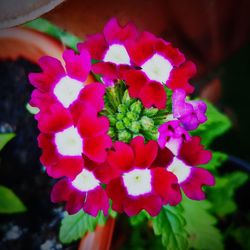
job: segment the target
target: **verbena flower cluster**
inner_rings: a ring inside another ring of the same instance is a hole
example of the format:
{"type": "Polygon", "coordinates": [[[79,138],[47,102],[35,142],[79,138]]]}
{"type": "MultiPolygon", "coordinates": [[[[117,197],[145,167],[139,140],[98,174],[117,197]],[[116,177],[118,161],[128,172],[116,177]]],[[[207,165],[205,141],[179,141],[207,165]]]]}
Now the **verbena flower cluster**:
{"type": "Polygon", "coordinates": [[[53,202],[66,202],[66,209],[70,215],[82,210],[95,217],[101,210],[106,216],[110,207],[117,212],[123,212],[132,217],[144,209],[152,216],[156,216],[164,205],[176,205],[182,201],[182,192],[191,199],[200,200],[205,198],[203,185],[214,185],[214,178],[209,172],[199,166],[211,160],[211,152],[204,149],[198,136],[190,136],[189,131],[193,130],[206,121],[206,104],[200,100],[191,100],[187,95],[193,92],[194,88],[189,81],[196,71],[194,64],[186,60],[183,54],[169,43],[148,32],[139,32],[131,22],[122,28],[114,17],[105,26],[103,32],[88,37],[85,42],[78,45],[79,54],[67,49],[63,55],[65,64],[54,58],[47,56],[41,58],[39,62],[42,72],[30,74],[30,82],[37,88],[33,91],[30,104],[40,109],[36,117],[40,133],[38,140],[39,146],[42,150],[41,161],[49,175],[54,178],[60,178],[53,188],[51,196],[53,202]],[[93,80],[92,72],[98,80],[93,80]]]}

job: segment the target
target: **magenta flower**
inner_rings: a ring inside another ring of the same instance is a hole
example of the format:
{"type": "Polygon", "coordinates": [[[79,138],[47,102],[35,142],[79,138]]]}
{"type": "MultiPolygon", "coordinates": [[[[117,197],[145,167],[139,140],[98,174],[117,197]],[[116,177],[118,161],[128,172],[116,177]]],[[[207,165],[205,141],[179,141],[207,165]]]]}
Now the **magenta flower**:
{"type": "Polygon", "coordinates": [[[162,40],[147,32],[143,32],[138,39],[130,41],[127,44],[128,51],[132,62],[136,68],[128,70],[123,73],[123,77],[129,87],[129,93],[131,97],[140,99],[146,108],[154,106],[160,109],[166,108],[166,94],[163,86],[165,85],[174,90],[177,88],[182,88],[188,93],[192,92],[194,88],[188,82],[189,78],[193,76],[196,72],[195,67],[191,62],[185,62],[185,56],[176,49],[169,43],[162,40]]]}
{"type": "Polygon", "coordinates": [[[189,101],[185,101],[186,97],[185,91],[181,89],[176,89],[178,90],[175,90],[172,97],[173,105],[173,112],[174,118],[176,118],[180,120],[186,130],[193,130],[197,128],[200,124],[205,122],[207,119],[206,115],[205,115],[207,107],[205,103],[203,101],[199,100],[189,101]]]}
{"type": "MultiPolygon", "coordinates": [[[[57,129],[49,133],[41,133],[38,139],[39,145],[42,150],[41,162],[46,168],[49,175],[55,178],[66,176],[72,178],[79,173],[80,169],[85,165],[82,156],[85,155],[94,161],[99,162],[105,161],[106,157],[106,149],[111,147],[111,140],[107,133],[109,127],[109,123],[107,117],[98,117],[95,109],[90,106],[86,106],[84,111],[82,107],[80,117],[76,125],[74,124],[73,117],[69,120],[60,120],[63,116],[59,110],[52,111],[54,118],[58,123],[57,129]]],[[[42,121],[41,124],[46,123],[46,121],[42,121]]],[[[50,120],[50,118],[47,119],[55,126],[50,120]]]]}
{"type": "Polygon", "coordinates": [[[117,79],[119,74],[119,71],[130,67],[131,63],[129,55],[127,51],[126,44],[129,40],[137,38],[137,30],[135,26],[131,23],[130,23],[123,27],[120,26],[116,18],[112,18],[105,26],[102,34],[96,34],[88,37],[87,41],[78,45],[79,52],[86,48],[90,53],[92,58],[100,61],[92,66],[93,72],[102,75],[105,83],[112,85],[113,81],[117,79]]]}
{"type": "Polygon", "coordinates": [[[29,77],[31,84],[38,89],[33,91],[30,103],[31,105],[39,108],[41,112],[46,112],[50,109],[51,105],[60,105],[66,109],[71,109],[77,101],[87,101],[96,107],[97,111],[103,109],[104,103],[103,98],[96,98],[104,95],[105,89],[100,83],[94,83],[86,85],[85,81],[86,81],[90,72],[91,66],[90,56],[88,52],[83,50],[79,55],[75,54],[72,50],[66,50],[63,55],[64,56],[66,72],[60,61],[54,58],[47,56],[43,57],[38,61],[43,71],[40,73],[31,73],[29,77]]]}
{"type": "Polygon", "coordinates": [[[177,178],[180,186],[186,195],[189,199],[200,200],[205,199],[205,195],[202,187],[205,185],[211,186],[215,184],[214,177],[207,170],[197,166],[205,164],[211,160],[212,155],[210,151],[204,150],[204,146],[200,145],[200,138],[196,136],[189,140],[182,143],[179,150],[178,154],[174,155],[168,148],[160,149],[154,164],[164,167],[169,171],[173,173],[177,178]]]}
{"type": "Polygon", "coordinates": [[[181,146],[183,141],[188,141],[191,137],[188,133],[184,128],[180,126],[180,121],[176,120],[173,120],[168,122],[161,125],[158,130],[159,132],[158,143],[161,148],[167,147],[174,155],[177,155],[181,146]]]}
{"type": "Polygon", "coordinates": [[[83,211],[93,216],[98,216],[99,211],[103,211],[104,215],[107,216],[109,207],[109,200],[106,192],[101,185],[101,180],[97,177],[95,172],[95,168],[93,168],[93,162],[90,169],[87,161],[85,167],[81,169],[80,173],[73,179],[64,178],[58,181],[54,186],[51,193],[51,200],[54,202],[66,202],[66,209],[69,214],[73,214],[78,212],[79,210],[83,209],[83,211]]]}
{"type": "Polygon", "coordinates": [[[147,211],[150,215],[155,216],[160,212],[162,206],[166,204],[175,205],[179,203],[181,199],[181,194],[178,186],[176,177],[171,173],[160,167],[156,167],[152,168],[152,164],[157,155],[157,143],[154,141],[150,141],[145,144],[143,137],[138,136],[133,139],[129,145],[122,142],[116,142],[114,145],[115,150],[109,152],[108,159],[109,164],[115,168],[120,170],[121,174],[120,176],[110,181],[107,186],[107,192],[110,199],[112,199],[112,208],[116,211],[121,212],[123,211],[130,216],[136,215],[143,209],[147,211]]]}

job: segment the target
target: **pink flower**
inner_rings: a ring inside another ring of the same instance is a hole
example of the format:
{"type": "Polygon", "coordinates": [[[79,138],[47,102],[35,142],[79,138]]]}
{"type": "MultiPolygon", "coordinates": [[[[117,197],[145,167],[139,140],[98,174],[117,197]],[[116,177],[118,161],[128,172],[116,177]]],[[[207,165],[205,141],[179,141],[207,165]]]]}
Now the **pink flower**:
{"type": "Polygon", "coordinates": [[[167,147],[174,155],[177,155],[181,146],[183,141],[188,141],[191,137],[188,133],[184,128],[180,126],[180,121],[176,120],[172,120],[161,125],[158,130],[159,134],[158,143],[161,148],[167,147]]]}
{"type": "Polygon", "coordinates": [[[207,119],[206,115],[205,115],[207,107],[205,103],[203,101],[199,100],[189,101],[185,101],[186,97],[186,93],[182,89],[179,89],[175,90],[172,97],[173,105],[173,112],[174,118],[176,118],[180,120],[186,130],[193,130],[197,128],[200,124],[205,122],[207,119]]]}
{"type": "Polygon", "coordinates": [[[214,177],[206,170],[197,165],[205,164],[210,161],[212,155],[210,151],[204,150],[204,146],[200,145],[200,138],[196,136],[187,141],[183,141],[181,145],[177,155],[174,155],[168,148],[160,149],[154,164],[164,167],[169,171],[173,173],[177,178],[180,186],[184,192],[190,199],[199,200],[205,199],[205,195],[202,188],[205,185],[211,186],[215,184],[214,177]]]}
{"type": "Polygon", "coordinates": [[[51,200],[54,202],[66,202],[66,209],[70,215],[78,212],[81,208],[85,212],[93,216],[98,216],[99,211],[103,211],[104,215],[107,216],[109,207],[109,200],[106,192],[101,185],[101,180],[96,175],[96,167],[92,168],[96,163],[91,163],[91,167],[88,166],[89,159],[86,163],[84,169],[83,167],[77,176],[72,179],[64,178],[58,181],[54,186],[51,193],[51,200]]]}
{"type": "Polygon", "coordinates": [[[169,43],[156,37],[150,33],[145,32],[136,40],[129,41],[127,44],[128,51],[132,62],[138,68],[128,70],[123,73],[123,77],[129,87],[129,93],[131,97],[138,98],[141,100],[146,108],[154,106],[162,110],[166,105],[166,94],[163,86],[165,85],[171,89],[181,88],[185,90],[186,93],[191,93],[194,88],[190,85],[188,81],[196,72],[195,67],[191,62],[185,62],[185,56],[176,49],[169,43]]]}
{"type": "Polygon", "coordinates": [[[126,26],[122,27],[119,24],[116,18],[112,18],[105,26],[102,34],[96,34],[88,37],[87,41],[78,45],[79,50],[87,49],[90,53],[92,58],[102,62],[95,63],[92,68],[94,73],[102,75],[105,83],[112,84],[113,80],[118,79],[118,72],[123,69],[129,68],[131,64],[131,61],[126,48],[126,44],[129,40],[137,38],[137,32],[136,28],[132,23],[128,23],[126,26]]]}
{"type": "MultiPolygon", "coordinates": [[[[51,109],[52,117],[49,117],[48,122],[54,127],[53,132],[47,133],[41,133],[38,138],[39,145],[42,149],[41,162],[46,168],[49,175],[55,178],[66,176],[72,178],[80,171],[84,165],[84,162],[82,156],[85,155],[94,161],[99,162],[105,161],[107,155],[106,150],[107,148],[111,147],[111,140],[107,133],[109,127],[109,123],[107,117],[98,117],[96,111],[92,106],[81,106],[81,112],[77,124],[74,123],[73,116],[70,118],[67,110],[53,110],[53,106],[51,109]],[[64,113],[68,114],[67,119],[61,119],[65,116],[64,113]]],[[[47,120],[42,120],[40,127],[47,126],[47,120]]],[[[51,126],[50,129],[52,131],[51,126]]]]}
{"type": "Polygon", "coordinates": [[[94,83],[86,85],[86,81],[89,75],[91,67],[91,62],[89,53],[83,49],[79,55],[75,54],[73,50],[65,50],[63,57],[65,61],[66,72],[60,61],[54,58],[47,56],[42,57],[39,61],[39,64],[43,71],[40,73],[31,73],[29,76],[30,81],[37,89],[33,91],[30,103],[31,105],[39,108],[41,112],[47,112],[53,104],[58,103],[65,109],[71,108],[78,100],[91,102],[98,110],[102,109],[104,105],[103,98],[100,98],[104,95],[105,89],[100,83],[94,83]],[[100,96],[99,98],[95,97],[100,96]]]}
{"type": "Polygon", "coordinates": [[[143,137],[137,136],[131,141],[130,145],[122,142],[114,142],[114,151],[110,151],[108,155],[108,162],[112,167],[120,170],[121,174],[109,182],[107,186],[107,192],[110,199],[112,199],[112,208],[116,211],[120,212],[124,211],[127,215],[132,216],[137,214],[144,209],[152,216],[156,216],[160,211],[161,207],[166,204],[175,205],[179,203],[181,199],[181,194],[178,186],[176,177],[171,173],[160,167],[151,168],[153,162],[156,157],[158,147],[156,141],[150,141],[145,144],[143,137]]]}

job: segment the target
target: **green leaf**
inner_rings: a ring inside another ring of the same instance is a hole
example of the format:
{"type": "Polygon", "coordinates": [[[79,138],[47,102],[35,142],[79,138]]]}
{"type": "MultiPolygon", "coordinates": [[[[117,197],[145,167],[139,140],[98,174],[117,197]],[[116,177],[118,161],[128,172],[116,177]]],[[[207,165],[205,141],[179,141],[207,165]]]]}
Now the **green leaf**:
{"type": "Polygon", "coordinates": [[[148,215],[146,211],[141,211],[138,215],[130,217],[129,220],[130,218],[130,222],[132,226],[136,226],[140,224],[146,220],[148,218],[150,218],[150,216],[148,215]]]}
{"type": "Polygon", "coordinates": [[[24,212],[27,210],[25,206],[22,202],[13,192],[13,191],[8,188],[4,186],[0,186],[0,213],[8,214],[24,212]]]}
{"type": "Polygon", "coordinates": [[[64,30],[51,23],[45,19],[42,18],[38,18],[34,20],[25,24],[24,26],[34,29],[47,34],[61,41],[64,45],[77,51],[77,46],[75,45],[81,41],[80,38],[79,38],[74,35],[64,31],[64,30]]]}
{"type": "Polygon", "coordinates": [[[158,216],[154,217],[152,220],[153,224],[153,228],[156,235],[161,235],[163,245],[169,250],[183,250],[188,249],[187,233],[184,226],[185,226],[185,221],[182,214],[183,210],[180,206],[173,207],[169,206],[164,206],[158,216]]]}
{"type": "Polygon", "coordinates": [[[202,165],[202,168],[204,168],[210,171],[216,172],[216,169],[222,165],[228,158],[228,155],[224,153],[220,152],[213,152],[212,158],[211,161],[204,165],[202,165]]]}
{"type": "Polygon", "coordinates": [[[242,248],[242,249],[247,250],[249,250],[250,248],[250,228],[248,227],[242,227],[244,226],[237,228],[232,231],[231,233],[232,235],[238,243],[242,248]]]}
{"type": "Polygon", "coordinates": [[[0,150],[4,149],[3,148],[11,139],[15,137],[15,134],[13,133],[7,133],[5,134],[0,134],[0,150]]]}
{"type": "Polygon", "coordinates": [[[84,236],[85,233],[94,231],[97,225],[97,224],[104,225],[106,222],[106,217],[101,213],[96,217],[91,216],[81,210],[76,214],[72,215],[68,215],[62,220],[59,235],[60,241],[63,243],[69,243],[78,239],[84,236]]]}
{"type": "Polygon", "coordinates": [[[236,190],[241,186],[248,180],[248,176],[247,174],[243,172],[238,171],[228,174],[227,174],[222,177],[217,177],[216,180],[216,185],[213,187],[208,189],[208,197],[210,201],[211,201],[213,205],[212,209],[218,216],[222,217],[226,215],[234,212],[237,208],[237,206],[234,200],[234,195],[236,190]]]}
{"type": "Polygon", "coordinates": [[[194,201],[184,197],[182,203],[181,203],[184,210],[183,215],[186,221],[186,225],[185,227],[188,233],[188,238],[190,247],[195,249],[204,250],[222,250],[223,248],[222,236],[219,230],[215,226],[216,222],[216,218],[211,215],[208,211],[211,207],[210,202],[206,200],[202,201],[194,201]]]}
{"type": "Polygon", "coordinates": [[[223,114],[216,108],[210,103],[206,101],[207,106],[207,110],[206,114],[208,119],[207,122],[199,126],[196,130],[191,133],[193,135],[197,135],[202,137],[202,143],[207,146],[210,145],[215,138],[225,133],[231,126],[231,122],[227,116],[223,114]]]}

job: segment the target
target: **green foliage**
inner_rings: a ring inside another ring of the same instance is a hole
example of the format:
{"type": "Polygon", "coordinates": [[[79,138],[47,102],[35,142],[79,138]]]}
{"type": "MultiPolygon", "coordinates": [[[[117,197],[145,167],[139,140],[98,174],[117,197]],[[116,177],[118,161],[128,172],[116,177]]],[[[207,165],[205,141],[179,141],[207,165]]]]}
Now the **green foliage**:
{"type": "Polygon", "coordinates": [[[62,220],[59,235],[60,241],[63,243],[69,243],[78,239],[84,236],[85,233],[94,231],[97,225],[98,224],[103,226],[106,222],[106,218],[101,212],[97,217],[93,217],[85,213],[81,210],[76,214],[72,215],[68,215],[62,220]]]}
{"type": "Polygon", "coordinates": [[[186,232],[185,225],[185,221],[183,215],[183,210],[181,206],[172,207],[170,206],[164,206],[158,216],[152,218],[153,226],[154,233],[157,235],[161,235],[163,245],[169,250],[183,250],[188,249],[187,230],[186,232]]]}
{"type": "Polygon", "coordinates": [[[219,216],[222,217],[229,214],[234,212],[237,208],[237,206],[234,200],[234,195],[235,191],[247,181],[248,177],[249,176],[245,173],[237,171],[237,172],[230,173],[225,175],[221,177],[216,178],[216,185],[208,190],[208,197],[210,201],[211,201],[213,205],[212,209],[214,213],[215,213],[219,216]]]}
{"type": "Polygon", "coordinates": [[[38,18],[34,20],[25,24],[25,26],[45,33],[57,39],[63,43],[66,46],[75,50],[76,51],[77,50],[77,46],[76,46],[81,40],[77,37],[72,34],[69,33],[54,25],[45,19],[41,18],[38,18]]]}
{"type": "Polygon", "coordinates": [[[202,142],[204,145],[209,146],[215,138],[225,133],[231,126],[231,122],[227,116],[223,114],[209,102],[206,102],[207,106],[207,110],[206,114],[208,118],[207,122],[201,125],[194,131],[190,134],[199,136],[202,138],[202,142]]]}
{"type": "Polygon", "coordinates": [[[186,228],[188,235],[189,247],[200,250],[222,250],[223,248],[222,236],[219,230],[215,226],[217,219],[208,212],[212,205],[209,201],[203,200],[205,201],[194,201],[187,198],[183,197],[181,204],[183,208],[183,216],[186,222],[185,230],[186,228]]]}
{"type": "Polygon", "coordinates": [[[2,150],[5,145],[13,138],[15,137],[15,134],[13,133],[6,133],[4,134],[0,134],[0,150],[2,150]]]}
{"type": "Polygon", "coordinates": [[[1,186],[0,187],[0,213],[8,214],[24,212],[26,211],[26,208],[19,198],[9,189],[7,187],[1,186]]]}
{"type": "Polygon", "coordinates": [[[232,233],[231,233],[234,238],[242,248],[244,250],[249,250],[250,248],[250,228],[248,227],[243,226],[238,228],[237,228],[232,231],[232,233]]]}
{"type": "Polygon", "coordinates": [[[140,224],[146,220],[147,218],[151,218],[150,217],[147,213],[148,212],[142,211],[138,214],[138,215],[130,217],[129,220],[130,218],[130,222],[132,226],[136,226],[140,224]]]}
{"type": "Polygon", "coordinates": [[[210,171],[215,172],[216,172],[217,168],[221,166],[228,158],[228,155],[224,153],[220,152],[213,152],[213,155],[211,161],[204,165],[202,165],[202,168],[204,168],[210,171]]]}

